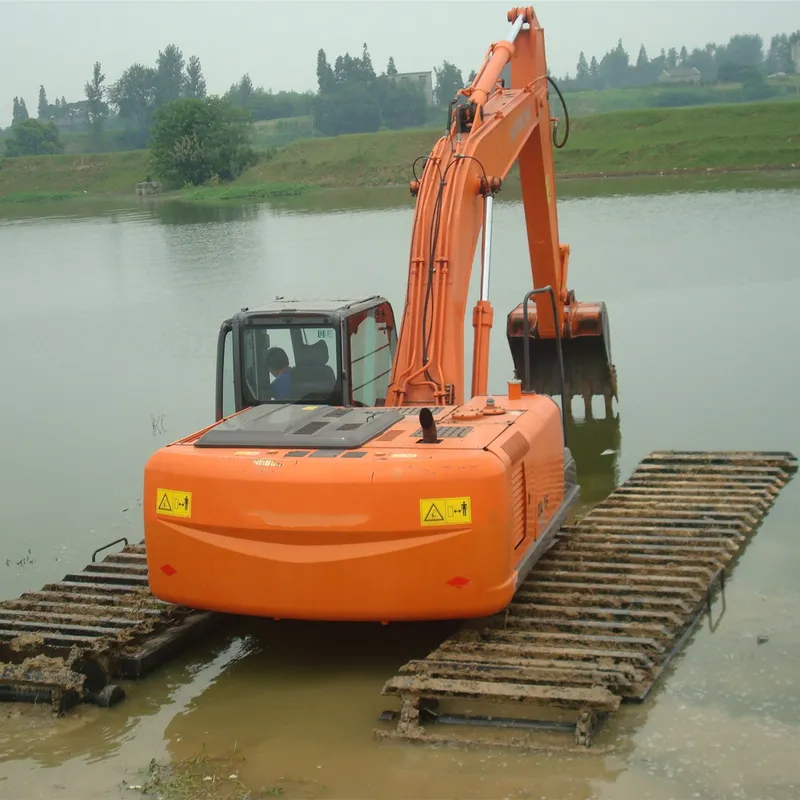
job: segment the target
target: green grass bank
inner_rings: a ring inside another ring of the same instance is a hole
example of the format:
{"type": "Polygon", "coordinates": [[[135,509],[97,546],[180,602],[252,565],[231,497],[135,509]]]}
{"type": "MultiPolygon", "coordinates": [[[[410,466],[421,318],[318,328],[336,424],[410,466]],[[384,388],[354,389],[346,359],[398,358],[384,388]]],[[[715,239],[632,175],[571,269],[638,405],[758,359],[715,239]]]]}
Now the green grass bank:
{"type": "MultiPolygon", "coordinates": [[[[622,111],[572,119],[567,147],[555,153],[558,176],[630,175],[677,171],[772,169],[800,165],[800,103],[779,102],[671,109],[622,111]]],[[[413,159],[428,153],[442,131],[426,128],[302,140],[287,145],[270,156],[266,154],[234,183],[219,187],[203,187],[174,193],[191,200],[266,199],[313,188],[371,187],[406,183],[410,178],[413,159]]],[[[0,202],[22,202],[91,196],[133,194],[135,184],[150,174],[148,151],[129,151],[94,155],[52,156],[6,159],[0,162],[0,202]]]]}

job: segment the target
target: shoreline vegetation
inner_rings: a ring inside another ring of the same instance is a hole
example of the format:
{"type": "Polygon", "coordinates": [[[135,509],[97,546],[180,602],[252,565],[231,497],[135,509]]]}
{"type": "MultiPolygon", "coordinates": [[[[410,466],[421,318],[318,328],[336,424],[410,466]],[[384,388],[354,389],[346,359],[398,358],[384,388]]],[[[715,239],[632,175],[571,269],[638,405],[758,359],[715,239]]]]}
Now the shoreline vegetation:
{"type": "MultiPolygon", "coordinates": [[[[564,150],[554,150],[558,180],[653,177],[663,175],[695,175],[797,170],[797,180],[800,184],[800,103],[782,102],[614,112],[571,119],[569,139],[564,150]]],[[[262,201],[328,189],[362,189],[408,185],[412,177],[411,165],[418,156],[427,154],[441,135],[442,129],[419,128],[298,140],[281,148],[258,151],[258,160],[233,182],[212,186],[194,186],[149,196],[145,199],[178,199],[190,202],[262,201]]],[[[70,201],[78,199],[134,197],[135,185],[151,174],[150,151],[136,150],[84,155],[68,155],[7,158],[0,161],[0,204],[70,201]]],[[[509,185],[518,184],[515,167],[506,178],[509,185]]]]}

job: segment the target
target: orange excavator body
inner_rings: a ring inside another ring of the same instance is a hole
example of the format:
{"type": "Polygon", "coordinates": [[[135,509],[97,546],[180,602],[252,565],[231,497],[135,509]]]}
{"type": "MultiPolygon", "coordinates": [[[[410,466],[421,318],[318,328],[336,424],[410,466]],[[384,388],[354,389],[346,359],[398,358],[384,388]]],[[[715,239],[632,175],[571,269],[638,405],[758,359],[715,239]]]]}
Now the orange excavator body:
{"type": "Polygon", "coordinates": [[[509,39],[493,44],[471,87],[460,90],[451,107],[449,127],[428,157],[421,178],[410,185],[416,199],[406,301],[399,339],[391,306],[381,297],[355,302],[294,304],[288,301],[240,312],[222,325],[218,348],[217,422],[156,452],[145,466],[144,523],[151,591],[163,600],[198,608],[278,618],[381,621],[477,617],[501,611],[578,501],[574,461],[565,443],[565,404],[576,390],[563,366],[563,351],[581,361],[581,344],[588,343],[597,378],[577,390],[616,396],[603,304],[579,305],[565,286],[569,248],[559,243],[543,31],[531,8],[511,9],[509,39]],[[489,333],[493,317],[489,296],[493,199],[512,165],[519,164],[534,288],[509,316],[507,331],[516,373],[505,396],[490,396],[487,390],[489,333]],[[474,341],[470,400],[464,397],[464,323],[472,260],[483,231],[481,295],[473,313],[474,341]],[[272,351],[283,349],[294,394],[280,396],[272,351]],[[512,89],[502,88],[498,78],[510,60],[512,89]],[[547,395],[562,394],[562,409],[547,395]]]}
{"type": "Polygon", "coordinates": [[[342,417],[329,407],[280,406],[266,414],[295,430],[317,422],[328,422],[335,436],[338,426],[381,423],[382,432],[360,446],[330,452],[317,447],[273,448],[197,447],[205,434],[196,434],[156,454],[148,465],[145,488],[151,588],[163,600],[195,607],[276,618],[383,621],[474,617],[490,614],[506,606],[527,570],[532,551],[561,522],[552,523],[564,500],[564,452],[557,407],[546,397],[532,396],[494,405],[492,415],[481,414],[488,398],[477,398],[459,409],[443,408],[433,411],[440,438],[439,444],[422,444],[419,421],[390,409],[352,409],[342,417]],[[155,500],[161,489],[173,489],[168,497],[189,498],[189,517],[160,515],[155,500]],[[466,433],[448,439],[448,425],[466,433]]]}

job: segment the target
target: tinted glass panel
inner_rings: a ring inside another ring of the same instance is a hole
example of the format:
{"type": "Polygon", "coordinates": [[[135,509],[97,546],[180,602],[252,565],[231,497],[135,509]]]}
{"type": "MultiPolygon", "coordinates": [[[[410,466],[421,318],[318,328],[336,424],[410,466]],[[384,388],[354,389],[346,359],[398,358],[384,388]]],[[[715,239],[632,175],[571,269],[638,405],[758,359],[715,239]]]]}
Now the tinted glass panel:
{"type": "Polygon", "coordinates": [[[353,402],[369,406],[374,406],[385,400],[391,373],[395,338],[394,329],[391,323],[391,311],[387,315],[385,305],[366,313],[363,319],[352,319],[350,341],[350,347],[353,402]]]}
{"type": "Polygon", "coordinates": [[[333,327],[291,325],[287,326],[249,326],[243,331],[242,352],[244,375],[244,397],[246,405],[265,403],[326,402],[342,402],[336,399],[337,378],[340,371],[338,363],[338,331],[333,327]]]}

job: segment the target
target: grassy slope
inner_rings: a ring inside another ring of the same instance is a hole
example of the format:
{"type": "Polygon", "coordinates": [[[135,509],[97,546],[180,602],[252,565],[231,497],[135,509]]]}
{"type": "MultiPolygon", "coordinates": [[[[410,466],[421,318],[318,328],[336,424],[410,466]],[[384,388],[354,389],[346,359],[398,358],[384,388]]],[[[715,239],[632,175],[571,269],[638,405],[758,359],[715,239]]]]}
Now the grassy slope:
{"type": "Polygon", "coordinates": [[[90,194],[133,193],[136,183],[144,180],[147,175],[149,156],[148,151],[126,151],[102,154],[83,155],[41,156],[0,160],[0,198],[7,196],[45,195],[54,196],[64,193],[90,194]]]}
{"type": "MultiPolygon", "coordinates": [[[[697,94],[705,98],[711,98],[695,105],[703,105],[707,102],[714,103],[740,103],[740,98],[734,96],[742,90],[742,84],[718,84],[699,87],[673,86],[655,85],[651,86],[569,92],[566,96],[569,112],[575,116],[592,115],[610,112],[634,109],[663,108],[656,100],[662,96],[674,93],[689,95],[697,94]]],[[[781,94],[776,97],[758,102],[780,102],[800,99],[800,76],[793,76],[788,80],[771,80],[766,82],[780,90],[781,94]]],[[[560,113],[560,106],[556,100],[556,106],[560,113]]]]}
{"type": "MultiPolygon", "coordinates": [[[[556,163],[560,175],[595,173],[630,173],[679,169],[777,167],[800,163],[800,103],[760,103],[657,110],[634,110],[573,119],[567,148],[556,151],[556,163]]],[[[420,129],[313,139],[295,142],[250,169],[236,181],[237,191],[227,190],[230,197],[246,195],[248,186],[308,185],[322,187],[371,186],[408,182],[414,159],[429,152],[441,131],[420,129]]],[[[133,193],[134,184],[147,176],[149,156],[145,150],[97,155],[7,159],[0,163],[0,198],[31,193],[54,194],[65,192],[100,194],[133,193]]]]}
{"type": "Polygon", "coordinates": [[[623,172],[695,168],[775,167],[800,162],[800,103],[760,103],[657,110],[620,112],[575,120],[570,141],[564,151],[557,153],[557,163],[563,172],[623,172]]]}
{"type": "MultiPolygon", "coordinates": [[[[800,104],[776,103],[617,112],[572,120],[569,140],[565,149],[556,151],[556,164],[559,174],[636,172],[694,168],[774,167],[800,162],[800,104]]],[[[422,129],[346,136],[297,142],[279,153],[273,160],[256,165],[239,179],[239,183],[312,183],[325,186],[376,185],[410,180],[412,160],[429,151],[441,131],[422,129]]]]}

